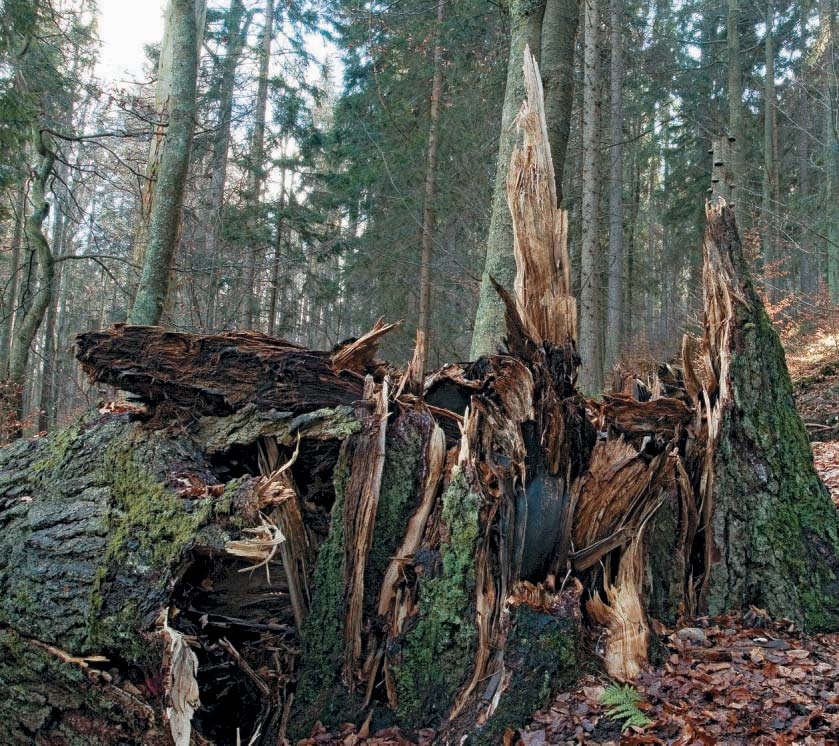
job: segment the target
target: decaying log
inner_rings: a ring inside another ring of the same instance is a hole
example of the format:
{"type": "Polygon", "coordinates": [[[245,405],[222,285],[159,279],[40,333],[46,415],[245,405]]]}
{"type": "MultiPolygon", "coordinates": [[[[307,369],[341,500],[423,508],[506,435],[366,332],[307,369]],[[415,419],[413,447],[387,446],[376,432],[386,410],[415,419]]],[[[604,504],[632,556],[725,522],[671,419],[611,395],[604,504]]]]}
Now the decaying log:
{"type": "MultiPolygon", "coordinates": [[[[339,361],[347,365],[347,370],[335,366],[331,353],[314,351],[255,332],[247,332],[212,335],[192,335],[150,327],[116,325],[109,330],[82,334],[77,337],[77,357],[91,380],[108,384],[139,396],[152,405],[167,404],[198,415],[229,415],[252,403],[258,410],[297,413],[351,404],[362,396],[364,377],[355,370],[369,363],[371,346],[370,337],[335,353],[339,361]]],[[[394,325],[376,329],[374,340],[394,325]]]]}

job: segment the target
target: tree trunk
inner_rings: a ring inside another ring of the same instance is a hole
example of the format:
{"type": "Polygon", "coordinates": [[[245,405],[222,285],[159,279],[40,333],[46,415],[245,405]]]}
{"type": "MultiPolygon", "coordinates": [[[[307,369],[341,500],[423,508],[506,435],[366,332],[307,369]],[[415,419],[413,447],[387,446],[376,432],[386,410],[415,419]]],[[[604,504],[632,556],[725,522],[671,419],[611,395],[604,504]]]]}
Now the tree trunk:
{"type": "Polygon", "coordinates": [[[25,182],[22,178],[15,193],[15,199],[13,212],[14,226],[12,233],[9,281],[3,300],[4,314],[0,331],[0,376],[7,376],[10,350],[15,318],[17,314],[18,298],[18,290],[20,283],[20,259],[25,221],[26,201],[26,193],[25,182]]]}
{"type": "Polygon", "coordinates": [[[563,202],[563,183],[565,158],[570,130],[574,97],[576,40],[579,23],[580,0],[546,0],[541,32],[541,49],[540,64],[545,95],[545,114],[550,148],[553,155],[557,200],[560,206],[563,202]]]}
{"type": "Polygon", "coordinates": [[[600,240],[600,167],[601,81],[599,0],[590,0],[585,7],[584,72],[582,145],[583,149],[582,198],[582,230],[580,312],[580,352],[583,362],[580,385],[582,390],[589,394],[596,394],[602,387],[603,362],[598,329],[598,304],[601,293],[600,262],[601,257],[600,240]]]}
{"type": "Polygon", "coordinates": [[[264,166],[264,145],[268,91],[270,56],[273,38],[274,10],[274,0],[265,0],[264,20],[259,53],[259,68],[256,103],[251,144],[248,200],[251,211],[250,226],[255,245],[250,246],[246,267],[245,292],[245,328],[253,328],[259,314],[258,296],[255,290],[257,269],[260,264],[261,254],[258,250],[259,240],[257,236],[260,222],[258,217],[265,175],[264,166]]]}
{"type": "MultiPolygon", "coordinates": [[[[268,326],[270,335],[274,335],[275,331],[279,328],[277,317],[279,309],[279,288],[286,229],[286,167],[284,161],[280,171],[280,191],[276,223],[276,232],[271,285],[270,293],[268,326]]],[[[281,147],[281,159],[285,160],[285,141],[283,140],[281,147]]]]}
{"type": "Polygon", "coordinates": [[[822,37],[824,86],[825,141],[827,180],[825,195],[827,284],[829,289],[831,301],[835,303],[839,302],[839,221],[837,217],[836,201],[839,194],[839,71],[837,71],[837,25],[835,0],[820,0],[819,5],[820,24],[822,37]]]}
{"type": "Polygon", "coordinates": [[[160,321],[169,290],[171,268],[178,242],[185,184],[189,164],[196,109],[196,82],[199,56],[200,32],[197,21],[195,0],[170,0],[167,16],[167,32],[171,41],[172,54],[171,71],[171,93],[169,97],[169,116],[154,183],[152,204],[149,211],[148,238],[143,252],[142,273],[129,317],[132,323],[156,324],[160,321]]]}
{"type": "Polygon", "coordinates": [[[604,358],[606,372],[610,371],[619,359],[623,337],[623,322],[625,315],[623,307],[624,261],[624,239],[623,164],[623,88],[624,70],[622,29],[624,9],[623,0],[610,0],[610,43],[611,49],[610,72],[610,136],[609,159],[609,236],[607,310],[604,358]]]}
{"type": "MultiPolygon", "coordinates": [[[[743,201],[743,208],[739,213],[744,219],[747,214],[745,199],[747,183],[745,161],[743,157],[743,149],[746,143],[743,125],[742,80],[742,68],[740,54],[740,36],[739,27],[740,17],[739,0],[728,0],[728,8],[726,25],[727,35],[728,97],[729,112],[728,123],[730,136],[734,138],[732,145],[732,156],[730,164],[731,180],[737,189],[736,202],[743,201]]],[[[733,195],[730,203],[733,208],[736,204],[733,195]]]]}
{"type": "Polygon", "coordinates": [[[208,282],[207,315],[207,327],[214,328],[218,286],[217,264],[226,262],[226,258],[221,256],[220,243],[223,227],[222,218],[231,129],[232,110],[237,68],[246,42],[251,16],[245,17],[245,9],[242,0],[232,0],[226,15],[224,34],[227,41],[225,53],[221,63],[222,71],[218,89],[219,116],[214,134],[210,168],[210,183],[204,210],[203,243],[203,254],[210,267],[208,282]]]}
{"type": "Polygon", "coordinates": [[[54,258],[49,244],[43,230],[43,225],[48,215],[50,206],[46,199],[47,182],[52,173],[55,157],[52,145],[43,139],[46,135],[36,131],[33,138],[39,157],[37,168],[33,172],[30,184],[30,199],[32,203],[32,213],[26,218],[24,232],[28,255],[25,265],[26,276],[21,279],[21,309],[16,318],[9,356],[9,367],[7,383],[8,411],[16,420],[9,431],[13,435],[20,434],[24,417],[23,392],[30,350],[40,328],[52,298],[54,277],[54,258]]]}
{"type": "Polygon", "coordinates": [[[682,368],[663,366],[645,397],[633,373],[600,402],[584,400],[576,391],[575,323],[563,212],[558,209],[538,69],[531,57],[524,66],[528,97],[516,121],[523,143],[512,154],[508,186],[517,270],[514,296],[497,284],[506,314],[508,352],[429,373],[394,369],[374,357],[386,324],[326,354],[253,333],[201,336],[130,325],[78,336],[80,358],[89,376],[137,392],[150,411],[97,412],[68,431],[0,450],[0,674],[14,685],[0,706],[0,726],[11,742],[54,741],[133,745],[163,743],[168,729],[185,745],[193,732],[209,743],[277,744],[285,736],[307,736],[316,720],[345,731],[398,724],[408,736],[430,726],[439,742],[497,742],[576,678],[583,660],[581,603],[602,642],[604,666],[612,677],[631,681],[645,666],[653,614],[671,624],[677,614],[715,613],[754,603],[809,630],[839,627],[839,517],[815,473],[803,424],[795,410],[783,350],[752,285],[730,208],[709,206],[703,249],[704,337],[684,340],[682,368]]]}
{"type": "Polygon", "coordinates": [[[427,366],[427,352],[431,344],[431,299],[432,279],[431,272],[435,235],[435,203],[437,191],[437,157],[439,134],[440,107],[442,94],[443,70],[443,55],[442,36],[445,4],[443,0],[438,0],[433,52],[433,66],[425,179],[420,268],[419,307],[417,333],[422,342],[418,345],[421,355],[418,361],[418,372],[423,376],[427,366]]]}
{"type": "MultiPolygon", "coordinates": [[[[48,430],[54,421],[56,364],[57,354],[56,321],[61,284],[61,270],[59,265],[56,269],[53,280],[54,288],[46,313],[46,321],[44,327],[44,337],[42,379],[38,410],[37,430],[42,432],[48,430]]],[[[54,256],[60,256],[63,252],[64,217],[57,209],[53,219],[51,250],[54,256]]]]}
{"type": "Polygon", "coordinates": [[[779,181],[777,121],[777,107],[775,83],[775,57],[774,36],[775,12],[772,0],[767,4],[766,19],[766,31],[764,43],[765,62],[764,99],[764,172],[762,197],[764,282],[771,302],[776,303],[780,296],[780,287],[784,282],[784,278],[780,276],[782,258],[780,254],[779,237],[779,223],[781,219],[781,211],[779,181]]]}
{"type": "MultiPolygon", "coordinates": [[[[175,76],[180,73],[175,63],[181,50],[179,45],[181,41],[178,29],[183,3],[176,0],[168,0],[166,7],[164,33],[158,63],[154,102],[155,115],[157,119],[149,146],[145,170],[145,178],[140,191],[140,207],[134,234],[132,255],[134,265],[143,268],[149,241],[149,231],[156,198],[156,190],[162,164],[169,118],[171,114],[176,83],[175,76]]],[[[206,0],[192,0],[196,31],[195,40],[195,54],[200,57],[206,18],[206,0]]],[[[129,297],[132,305],[136,296],[138,284],[136,280],[129,284],[129,297]]]]}
{"type": "Polygon", "coordinates": [[[526,2],[515,0],[510,5],[511,32],[509,58],[502,115],[490,225],[487,240],[486,256],[474,326],[470,356],[474,358],[496,352],[504,334],[504,310],[493,287],[491,277],[505,287],[511,287],[515,272],[515,262],[512,254],[513,236],[509,212],[506,202],[506,187],[510,158],[517,138],[512,126],[520,107],[524,92],[523,73],[519,63],[528,47],[538,57],[541,47],[542,23],[545,10],[545,1],[526,2]]]}

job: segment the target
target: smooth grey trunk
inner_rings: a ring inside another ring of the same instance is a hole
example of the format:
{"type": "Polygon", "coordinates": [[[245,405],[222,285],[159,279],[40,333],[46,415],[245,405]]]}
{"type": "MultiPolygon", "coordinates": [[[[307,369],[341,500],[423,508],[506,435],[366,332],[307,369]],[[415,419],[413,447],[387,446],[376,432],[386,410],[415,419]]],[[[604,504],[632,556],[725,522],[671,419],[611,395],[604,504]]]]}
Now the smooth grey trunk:
{"type": "Polygon", "coordinates": [[[624,0],[610,0],[610,43],[611,47],[610,70],[610,136],[609,159],[609,231],[607,307],[604,358],[607,373],[619,359],[623,340],[623,328],[624,314],[623,303],[624,227],[623,176],[623,88],[624,68],[622,26],[624,10],[624,0]]]}
{"type": "Polygon", "coordinates": [[[9,280],[4,297],[2,326],[0,326],[0,377],[5,377],[8,371],[10,348],[14,326],[15,318],[18,312],[18,288],[20,284],[20,264],[26,208],[26,179],[22,178],[16,189],[13,218],[15,222],[12,233],[9,280]]]}
{"type": "Polygon", "coordinates": [[[582,361],[579,381],[581,390],[588,395],[598,394],[602,386],[603,369],[598,320],[598,300],[600,293],[600,268],[601,252],[599,232],[599,209],[601,178],[600,167],[601,81],[599,0],[587,0],[585,7],[584,40],[583,122],[582,133],[583,155],[581,220],[582,226],[581,259],[580,328],[578,344],[582,361]]]}
{"type": "Polygon", "coordinates": [[[52,173],[55,157],[52,145],[45,142],[41,133],[36,130],[33,137],[39,156],[38,164],[32,176],[30,184],[30,198],[32,205],[32,212],[26,219],[24,231],[28,255],[26,263],[27,271],[21,282],[21,297],[26,296],[26,301],[15,323],[9,357],[8,380],[12,386],[10,406],[20,422],[23,418],[23,391],[30,349],[37,335],[52,297],[54,276],[54,260],[49,243],[43,231],[43,225],[49,213],[50,206],[46,199],[47,182],[52,173]]]}
{"type": "Polygon", "coordinates": [[[540,67],[545,99],[545,115],[554,168],[557,200],[561,206],[563,199],[564,166],[570,130],[574,96],[575,70],[574,64],[579,20],[580,0],[546,0],[541,32],[541,54],[540,67]]]}
{"type": "MultiPolygon", "coordinates": [[[[177,54],[176,48],[180,41],[176,27],[182,12],[183,0],[169,0],[166,10],[163,36],[158,64],[154,103],[154,111],[157,121],[153,131],[146,162],[145,177],[141,190],[139,212],[134,232],[132,256],[133,264],[137,267],[143,266],[148,245],[150,226],[168,126],[168,120],[172,101],[177,54]]],[[[191,0],[196,27],[195,52],[199,58],[206,21],[206,0],[191,0]]],[[[129,282],[129,300],[133,304],[138,285],[135,279],[129,282]]]]}
{"type": "Polygon", "coordinates": [[[442,91],[442,68],[443,58],[442,35],[445,1],[438,0],[434,37],[432,82],[430,100],[430,115],[428,135],[421,246],[418,332],[424,343],[419,345],[418,372],[423,376],[427,366],[428,352],[431,342],[431,267],[435,234],[435,203],[437,192],[437,159],[439,135],[440,106],[442,91]]]}
{"type": "MultiPolygon", "coordinates": [[[[46,431],[50,429],[55,420],[54,414],[55,398],[55,380],[57,349],[56,331],[57,325],[58,301],[60,294],[62,269],[58,264],[55,269],[53,280],[54,291],[51,296],[46,313],[46,319],[44,325],[43,362],[37,426],[38,431],[46,431]]],[[[64,218],[57,205],[53,217],[51,250],[54,257],[60,257],[63,252],[63,242],[65,223],[64,218]]]]}
{"type": "MultiPolygon", "coordinates": [[[[486,256],[472,338],[471,353],[472,359],[495,352],[506,332],[503,307],[490,280],[490,276],[506,288],[513,288],[515,273],[512,224],[507,202],[506,183],[510,159],[517,135],[512,124],[525,97],[522,62],[527,45],[540,63],[542,24],[546,4],[537,0],[511,0],[510,7],[511,38],[493,195],[491,218],[487,241],[486,256]]],[[[554,153],[554,161],[559,160],[554,153]]]]}
{"type": "MultiPolygon", "coordinates": [[[[256,103],[250,153],[250,167],[248,197],[251,211],[250,224],[250,233],[256,244],[259,226],[258,213],[260,206],[265,174],[264,167],[265,154],[264,149],[270,57],[273,35],[274,9],[274,0],[266,0],[264,11],[265,17],[261,39],[259,55],[259,71],[256,103]]],[[[254,322],[259,316],[259,298],[255,288],[258,267],[261,263],[261,254],[257,246],[253,244],[249,249],[246,271],[245,291],[246,295],[245,308],[245,328],[253,328],[254,322]]]]}
{"type": "Polygon", "coordinates": [[[214,136],[210,166],[211,174],[205,209],[203,248],[205,260],[209,262],[210,272],[208,283],[207,312],[207,327],[213,329],[215,324],[216,297],[218,290],[218,265],[220,258],[220,245],[224,199],[224,188],[226,180],[231,129],[232,109],[236,72],[244,47],[250,22],[250,15],[243,21],[245,10],[242,0],[232,0],[225,21],[225,35],[228,41],[222,63],[222,72],[218,90],[219,116],[214,136]]]}
{"type": "Polygon", "coordinates": [[[189,163],[196,112],[196,83],[198,63],[198,32],[195,9],[195,0],[171,0],[167,21],[172,38],[172,84],[170,100],[170,115],[162,149],[148,228],[148,240],[142,266],[142,272],[129,320],[133,324],[157,325],[160,321],[170,285],[170,270],[178,242],[185,184],[189,163]]]}

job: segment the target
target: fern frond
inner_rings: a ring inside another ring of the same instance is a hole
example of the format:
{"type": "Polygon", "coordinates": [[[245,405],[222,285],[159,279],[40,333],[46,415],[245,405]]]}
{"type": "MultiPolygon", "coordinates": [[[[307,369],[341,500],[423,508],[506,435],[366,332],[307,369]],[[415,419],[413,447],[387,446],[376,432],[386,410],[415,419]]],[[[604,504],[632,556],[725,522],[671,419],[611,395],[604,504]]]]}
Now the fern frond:
{"type": "Polygon", "coordinates": [[[621,722],[624,730],[630,726],[644,727],[651,722],[638,706],[641,701],[641,697],[635,689],[629,685],[619,686],[612,684],[604,690],[601,701],[606,708],[606,715],[614,720],[621,722]]]}

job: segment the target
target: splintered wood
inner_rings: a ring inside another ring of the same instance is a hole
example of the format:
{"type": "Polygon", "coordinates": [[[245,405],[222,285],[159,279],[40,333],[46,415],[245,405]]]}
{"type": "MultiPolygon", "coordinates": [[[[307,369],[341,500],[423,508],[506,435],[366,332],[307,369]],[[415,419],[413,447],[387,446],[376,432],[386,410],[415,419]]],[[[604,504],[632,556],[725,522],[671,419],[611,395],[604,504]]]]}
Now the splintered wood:
{"type": "Polygon", "coordinates": [[[518,309],[529,337],[538,343],[545,341],[561,346],[568,339],[576,339],[576,303],[571,291],[570,261],[567,249],[567,213],[558,207],[553,163],[548,139],[542,84],[537,63],[527,46],[524,55],[524,79],[527,96],[516,119],[516,126],[523,135],[523,146],[514,148],[508,173],[507,196],[513,224],[516,267],[515,292],[518,309]]]}
{"type": "Polygon", "coordinates": [[[346,532],[344,570],[344,586],[346,599],[344,681],[351,689],[354,685],[354,673],[360,660],[362,651],[362,612],[365,584],[365,568],[372,541],[384,466],[388,408],[388,378],[378,386],[369,375],[365,383],[365,401],[374,403],[374,410],[366,420],[364,430],[354,437],[349,476],[345,490],[344,523],[346,532]]]}

